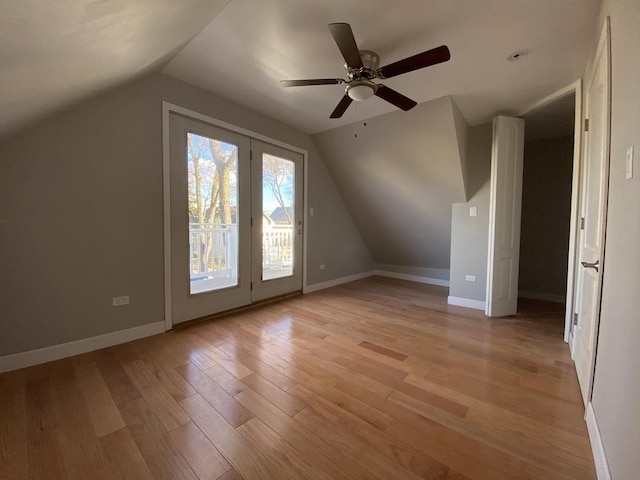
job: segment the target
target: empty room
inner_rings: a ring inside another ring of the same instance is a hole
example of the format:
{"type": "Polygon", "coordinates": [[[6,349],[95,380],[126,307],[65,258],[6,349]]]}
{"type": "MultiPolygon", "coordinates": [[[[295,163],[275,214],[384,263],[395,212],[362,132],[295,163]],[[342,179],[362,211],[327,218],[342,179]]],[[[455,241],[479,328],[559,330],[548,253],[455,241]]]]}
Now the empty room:
{"type": "Polygon", "coordinates": [[[640,149],[640,4],[635,0],[462,0],[313,2],[309,0],[74,0],[66,2],[0,0],[0,480],[42,479],[347,480],[357,479],[502,480],[635,480],[640,478],[640,247],[640,185],[635,161],[640,149]]]}

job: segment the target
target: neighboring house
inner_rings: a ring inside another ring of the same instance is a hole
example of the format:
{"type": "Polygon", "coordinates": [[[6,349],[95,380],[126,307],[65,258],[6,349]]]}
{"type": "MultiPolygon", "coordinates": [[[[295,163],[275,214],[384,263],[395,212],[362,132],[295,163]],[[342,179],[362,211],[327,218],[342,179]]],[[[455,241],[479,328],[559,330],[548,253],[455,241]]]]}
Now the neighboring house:
{"type": "MultiPolygon", "coordinates": [[[[167,101],[308,151],[306,206],[316,211],[309,215],[305,251],[309,264],[307,285],[322,284],[387,268],[401,274],[415,274],[448,282],[450,223],[429,224],[432,215],[450,219],[451,201],[438,203],[437,197],[452,195],[449,180],[432,175],[433,200],[422,201],[426,185],[409,171],[387,167],[395,163],[376,158],[367,168],[387,168],[386,189],[370,196],[373,207],[399,200],[412,207],[392,217],[377,216],[378,209],[352,201],[340,193],[349,190],[355,200],[366,195],[367,184],[358,183],[358,172],[345,179],[335,174],[350,164],[326,166],[339,163],[327,157],[323,145],[340,145],[345,159],[368,148],[362,128],[356,140],[352,125],[330,135],[309,135],[235,102],[155,71],[145,72],[141,66],[132,68],[130,83],[120,84],[118,75],[112,79],[114,88],[58,110],[55,104],[8,103],[2,114],[2,126],[17,124],[0,143],[0,365],[18,365],[26,352],[133,329],[164,328],[162,144],[161,101],[167,101]],[[116,312],[111,306],[111,298],[129,294],[132,303],[116,312]],[[404,238],[416,239],[416,235],[438,234],[435,241],[403,242],[404,238]],[[17,104],[37,113],[27,125],[17,104]],[[389,237],[393,242],[393,256],[383,249],[389,237]]],[[[611,158],[605,265],[603,275],[601,316],[592,404],[612,478],[617,480],[639,478],[640,424],[640,295],[640,177],[637,166],[632,179],[625,179],[627,152],[631,146],[640,155],[640,28],[640,3],[636,0],[604,0],[592,39],[595,43],[606,15],[612,18],[611,158]]],[[[398,127],[388,136],[415,153],[422,152],[414,143],[449,124],[446,140],[451,142],[435,151],[442,165],[455,160],[460,174],[452,182],[458,199],[470,181],[480,185],[476,191],[487,185],[488,177],[466,175],[463,161],[478,152],[470,150],[478,136],[490,138],[489,126],[473,126],[467,143],[455,134],[460,121],[455,104],[437,100],[432,104],[443,110],[441,118],[423,108],[427,122],[398,127]]],[[[3,67],[3,74],[27,56],[17,46],[3,67]]],[[[56,88],[55,77],[35,72],[31,77],[41,79],[42,88],[56,88]]],[[[83,91],[85,75],[101,73],[96,62],[96,72],[78,72],[76,89],[83,91]]],[[[285,213],[277,209],[264,219],[280,224],[285,213]]],[[[2,75],[0,85],[4,91],[10,75],[2,75]]],[[[137,65],[156,64],[137,57],[137,65]]],[[[244,99],[243,86],[239,84],[237,97],[244,99]]],[[[189,36],[175,40],[184,46],[189,36]]],[[[31,95],[35,101],[41,92],[34,90],[31,95]]],[[[98,90],[86,87],[87,95],[98,90]]],[[[379,121],[392,123],[388,116],[379,121]]]]}
{"type": "Polygon", "coordinates": [[[286,215],[285,211],[282,207],[278,207],[270,214],[270,218],[278,225],[290,225],[290,219],[294,216],[292,207],[286,207],[286,215]]]}

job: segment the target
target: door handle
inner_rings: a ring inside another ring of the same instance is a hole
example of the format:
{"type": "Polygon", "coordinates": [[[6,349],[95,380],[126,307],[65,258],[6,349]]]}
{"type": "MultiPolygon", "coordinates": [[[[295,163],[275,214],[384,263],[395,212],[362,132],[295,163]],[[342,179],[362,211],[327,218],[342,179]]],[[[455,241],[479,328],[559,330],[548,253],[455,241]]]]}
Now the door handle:
{"type": "Polygon", "coordinates": [[[593,263],[591,263],[583,261],[581,263],[584,268],[591,268],[595,270],[597,273],[599,270],[599,260],[597,260],[593,263]]]}

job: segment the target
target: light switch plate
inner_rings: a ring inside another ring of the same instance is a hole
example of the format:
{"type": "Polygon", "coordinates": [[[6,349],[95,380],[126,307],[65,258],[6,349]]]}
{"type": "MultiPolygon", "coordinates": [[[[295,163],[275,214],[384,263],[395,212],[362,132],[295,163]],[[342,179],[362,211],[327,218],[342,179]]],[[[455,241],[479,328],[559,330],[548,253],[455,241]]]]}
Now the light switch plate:
{"type": "Polygon", "coordinates": [[[626,172],[625,177],[627,180],[632,178],[633,176],[633,163],[634,151],[634,147],[633,145],[628,148],[626,156],[626,172]]]}
{"type": "Polygon", "coordinates": [[[474,207],[470,207],[469,214],[472,218],[473,217],[477,216],[477,207],[473,206],[474,207]]]}

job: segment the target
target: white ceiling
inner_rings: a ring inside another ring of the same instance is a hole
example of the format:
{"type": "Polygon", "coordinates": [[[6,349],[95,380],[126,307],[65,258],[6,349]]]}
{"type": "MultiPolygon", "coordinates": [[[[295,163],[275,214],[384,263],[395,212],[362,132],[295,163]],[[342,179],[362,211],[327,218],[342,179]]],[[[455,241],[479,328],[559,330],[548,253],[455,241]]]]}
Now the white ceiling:
{"type": "Polygon", "coordinates": [[[449,45],[452,61],[383,81],[388,85],[420,103],[451,94],[468,122],[473,125],[489,121],[495,113],[517,113],[549,94],[567,85],[581,76],[588,56],[599,0],[394,0],[269,0],[234,0],[208,25],[164,68],[162,72],[216,93],[308,132],[314,133],[388,112],[396,108],[378,98],[352,105],[341,120],[329,119],[329,115],[344,93],[340,85],[286,88],[279,86],[280,79],[344,77],[343,60],[327,28],[328,22],[350,22],[359,48],[377,51],[384,65],[443,44],[449,45]],[[515,51],[528,52],[517,62],[507,62],[506,58],[515,51]]]}
{"type": "Polygon", "coordinates": [[[159,70],[225,6],[228,0],[0,0],[0,139],[51,112],[124,82],[151,70],[159,70]]]}
{"type": "Polygon", "coordinates": [[[451,94],[471,125],[487,121],[496,113],[516,113],[581,76],[591,44],[591,35],[600,0],[322,0],[13,0],[0,0],[0,137],[4,137],[51,112],[155,69],[240,103],[311,134],[391,111],[395,108],[377,97],[351,107],[340,121],[327,118],[343,94],[340,85],[282,89],[279,79],[343,77],[342,59],[326,25],[338,21],[351,23],[360,48],[378,51],[383,65],[440,45],[449,45],[452,61],[388,80],[384,83],[419,102],[451,94]],[[530,52],[519,62],[507,63],[505,58],[518,49],[530,52]]]}

